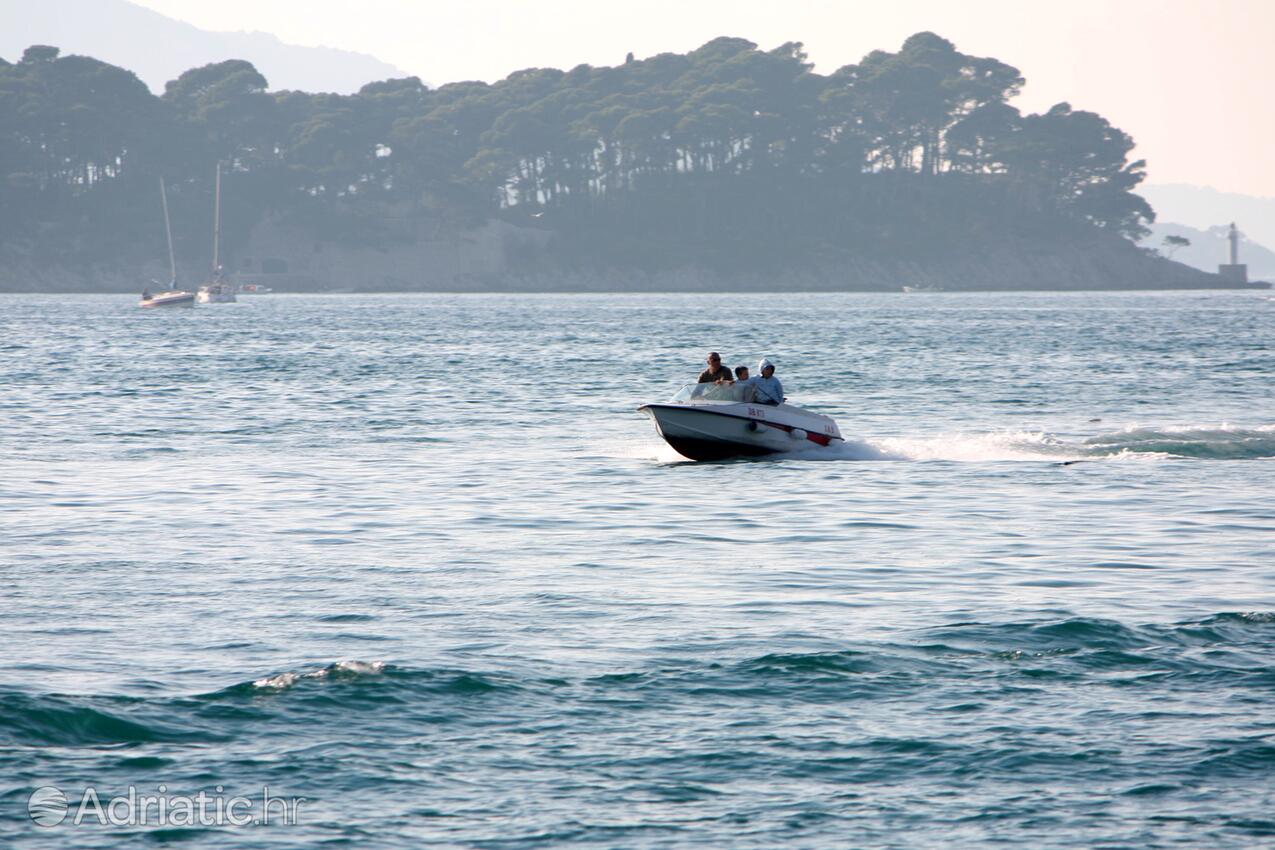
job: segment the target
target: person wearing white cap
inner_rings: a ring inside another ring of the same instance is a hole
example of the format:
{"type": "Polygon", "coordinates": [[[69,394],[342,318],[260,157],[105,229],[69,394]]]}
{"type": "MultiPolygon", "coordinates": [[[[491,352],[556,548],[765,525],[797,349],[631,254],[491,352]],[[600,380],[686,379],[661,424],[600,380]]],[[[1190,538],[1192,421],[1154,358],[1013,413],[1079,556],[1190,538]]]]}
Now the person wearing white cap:
{"type": "Polygon", "coordinates": [[[784,400],[784,391],[781,382],[774,377],[775,367],[773,363],[766,358],[762,358],[758,365],[759,376],[749,379],[749,384],[754,394],[754,402],[774,406],[780,405],[784,400]]]}

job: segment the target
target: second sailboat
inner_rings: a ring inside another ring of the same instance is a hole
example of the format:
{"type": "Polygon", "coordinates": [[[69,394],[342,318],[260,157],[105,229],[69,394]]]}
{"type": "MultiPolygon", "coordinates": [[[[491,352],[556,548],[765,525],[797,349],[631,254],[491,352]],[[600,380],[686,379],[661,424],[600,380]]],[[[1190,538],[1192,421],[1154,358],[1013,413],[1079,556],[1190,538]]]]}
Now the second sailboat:
{"type": "Polygon", "coordinates": [[[214,207],[213,248],[212,258],[213,276],[209,282],[199,287],[196,297],[199,303],[231,303],[237,300],[233,283],[225,279],[220,259],[220,220],[221,164],[218,163],[216,171],[214,207]]]}

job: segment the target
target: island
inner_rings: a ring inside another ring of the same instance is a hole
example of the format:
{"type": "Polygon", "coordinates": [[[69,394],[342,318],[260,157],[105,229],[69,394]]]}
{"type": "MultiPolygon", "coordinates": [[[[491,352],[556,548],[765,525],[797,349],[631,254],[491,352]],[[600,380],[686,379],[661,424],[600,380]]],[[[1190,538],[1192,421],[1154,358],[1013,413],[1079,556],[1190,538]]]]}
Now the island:
{"type": "Polygon", "coordinates": [[[157,97],[129,70],[43,45],[32,46],[15,62],[0,60],[0,291],[136,291],[168,269],[158,181],[166,181],[178,265],[191,277],[209,266],[214,173],[222,167],[222,254],[227,273],[237,281],[283,291],[896,291],[1149,289],[1266,286],[1196,270],[1138,245],[1155,213],[1136,190],[1148,166],[1131,158],[1135,140],[1098,114],[1060,103],[1039,114],[1024,114],[1011,103],[1026,81],[1019,70],[994,58],[967,55],[939,35],[923,32],[826,75],[815,72],[799,42],[765,50],[742,38],[719,37],[686,54],[666,53],[605,67],[533,68],[494,83],[458,82],[431,88],[414,77],[373,82],[352,95],[269,90],[268,81],[248,62],[233,59],[185,71],[157,97]]]}

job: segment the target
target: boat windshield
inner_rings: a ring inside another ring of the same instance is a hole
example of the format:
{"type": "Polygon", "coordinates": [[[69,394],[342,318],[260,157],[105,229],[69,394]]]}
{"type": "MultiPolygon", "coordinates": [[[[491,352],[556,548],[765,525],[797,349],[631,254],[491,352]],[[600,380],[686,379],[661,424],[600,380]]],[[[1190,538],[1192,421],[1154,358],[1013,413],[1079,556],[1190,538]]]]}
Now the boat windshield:
{"type": "Polygon", "coordinates": [[[744,389],[737,384],[698,383],[684,385],[675,395],[671,401],[678,403],[692,403],[704,401],[731,402],[739,402],[744,401],[744,389]]]}

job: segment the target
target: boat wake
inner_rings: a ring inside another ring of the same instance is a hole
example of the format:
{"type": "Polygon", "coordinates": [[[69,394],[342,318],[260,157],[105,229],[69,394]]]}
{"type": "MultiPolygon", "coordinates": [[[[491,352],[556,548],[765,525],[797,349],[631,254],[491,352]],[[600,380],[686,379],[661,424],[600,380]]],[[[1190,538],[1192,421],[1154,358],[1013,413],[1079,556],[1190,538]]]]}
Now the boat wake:
{"type": "Polygon", "coordinates": [[[1243,428],[1223,424],[1174,427],[1136,426],[1083,438],[1066,438],[1043,431],[1016,431],[937,434],[928,436],[853,439],[826,449],[804,450],[776,456],[772,459],[792,459],[874,461],[941,461],[974,462],[1025,461],[1065,463],[1101,460],[1159,460],[1189,458],[1222,460],[1275,458],[1275,425],[1243,428]]]}

